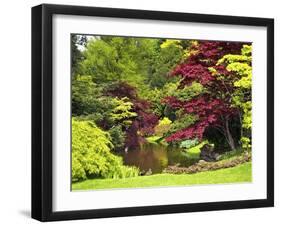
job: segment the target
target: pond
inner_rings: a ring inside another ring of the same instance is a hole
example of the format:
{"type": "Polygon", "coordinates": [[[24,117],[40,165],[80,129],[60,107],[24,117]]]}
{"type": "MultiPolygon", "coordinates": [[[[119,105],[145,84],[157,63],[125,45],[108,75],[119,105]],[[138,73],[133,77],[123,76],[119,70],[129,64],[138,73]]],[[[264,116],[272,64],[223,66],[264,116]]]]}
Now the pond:
{"type": "Polygon", "coordinates": [[[176,147],[172,147],[159,144],[146,143],[142,145],[137,149],[133,150],[129,150],[126,154],[126,152],[119,153],[123,158],[125,165],[134,166],[138,167],[142,173],[149,172],[153,174],[160,173],[169,165],[174,165],[178,164],[178,165],[187,167],[193,164],[198,161],[198,159],[189,157],[187,153],[180,148],[176,147]]]}

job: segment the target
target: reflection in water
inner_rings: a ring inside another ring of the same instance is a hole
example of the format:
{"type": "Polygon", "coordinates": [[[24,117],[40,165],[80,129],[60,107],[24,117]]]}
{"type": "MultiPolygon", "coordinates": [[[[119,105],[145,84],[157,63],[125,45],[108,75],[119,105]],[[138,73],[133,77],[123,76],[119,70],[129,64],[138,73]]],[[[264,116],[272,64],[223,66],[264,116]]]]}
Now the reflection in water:
{"type": "Polygon", "coordinates": [[[175,147],[169,147],[164,145],[147,143],[149,144],[144,144],[135,150],[128,150],[127,154],[126,152],[121,153],[125,165],[135,166],[139,167],[141,171],[146,171],[144,172],[150,171],[153,173],[161,173],[163,169],[170,165],[175,165],[177,164],[181,166],[189,166],[195,163],[198,160],[194,159],[188,158],[186,154],[182,149],[175,147]]]}

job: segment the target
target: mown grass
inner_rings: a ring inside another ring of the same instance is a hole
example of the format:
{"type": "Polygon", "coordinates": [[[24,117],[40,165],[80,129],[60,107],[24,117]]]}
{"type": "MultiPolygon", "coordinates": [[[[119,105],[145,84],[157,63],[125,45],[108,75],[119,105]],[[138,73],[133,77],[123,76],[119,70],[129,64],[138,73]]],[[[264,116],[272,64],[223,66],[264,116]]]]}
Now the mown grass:
{"type": "Polygon", "coordinates": [[[147,176],[141,176],[129,178],[121,179],[92,179],[81,182],[73,183],[71,188],[74,190],[90,190],[101,189],[124,188],[139,188],[144,187],[167,186],[180,186],[187,185],[210,184],[239,183],[244,182],[251,182],[252,178],[251,167],[251,161],[232,168],[222,169],[219,170],[202,172],[194,174],[182,174],[178,175],[172,174],[158,174],[147,176]]]}

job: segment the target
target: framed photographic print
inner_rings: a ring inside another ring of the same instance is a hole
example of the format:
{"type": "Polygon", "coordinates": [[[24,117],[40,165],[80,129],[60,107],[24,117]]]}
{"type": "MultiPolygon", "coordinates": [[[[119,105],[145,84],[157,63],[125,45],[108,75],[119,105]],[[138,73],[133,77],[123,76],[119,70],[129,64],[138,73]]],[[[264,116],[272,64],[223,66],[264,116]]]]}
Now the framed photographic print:
{"type": "Polygon", "coordinates": [[[274,204],[274,19],[194,14],[183,13],[43,4],[32,8],[32,217],[41,221],[47,221],[173,213],[245,208],[270,207],[274,204]]]}

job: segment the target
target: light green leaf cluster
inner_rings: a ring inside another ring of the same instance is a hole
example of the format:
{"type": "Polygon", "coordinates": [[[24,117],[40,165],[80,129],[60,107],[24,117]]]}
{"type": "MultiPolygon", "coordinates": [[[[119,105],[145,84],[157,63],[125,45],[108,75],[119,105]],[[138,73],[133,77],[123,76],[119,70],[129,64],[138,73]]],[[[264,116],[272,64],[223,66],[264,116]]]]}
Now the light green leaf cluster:
{"type": "Polygon", "coordinates": [[[147,94],[146,99],[148,99],[152,105],[153,113],[161,117],[164,115],[165,106],[166,106],[162,101],[164,97],[169,96],[173,96],[175,93],[178,87],[179,83],[177,82],[168,82],[170,83],[166,83],[162,88],[155,88],[151,90],[147,94]]]}
{"type": "Polygon", "coordinates": [[[166,125],[170,125],[172,122],[169,118],[165,117],[164,118],[160,120],[158,125],[161,126],[166,125]]]}
{"type": "MultiPolygon", "coordinates": [[[[226,55],[224,55],[219,61],[218,59],[217,65],[220,65],[225,63],[228,64],[239,62],[243,63],[243,62],[247,63],[251,62],[252,58],[251,56],[242,55],[238,55],[228,54],[226,55]]],[[[243,51],[244,46],[241,51],[242,53],[243,51]]]]}
{"type": "Polygon", "coordinates": [[[168,132],[171,126],[172,122],[168,117],[164,117],[163,119],[159,120],[159,122],[154,129],[155,131],[155,135],[162,137],[166,132],[168,132]]]}
{"type": "Polygon", "coordinates": [[[252,67],[246,63],[234,62],[235,63],[231,63],[227,66],[227,70],[230,71],[234,72],[240,76],[240,79],[234,83],[235,88],[236,87],[240,87],[246,89],[251,89],[252,81],[252,67]]]}
{"type": "Polygon", "coordinates": [[[216,76],[217,74],[217,70],[213,67],[208,67],[208,69],[211,73],[211,75],[216,76]]]}
{"type": "Polygon", "coordinates": [[[195,54],[199,51],[194,47],[198,47],[199,43],[197,40],[189,40],[189,46],[183,50],[183,55],[182,59],[184,60],[188,59],[191,55],[195,54]]]}
{"type": "Polygon", "coordinates": [[[246,101],[248,102],[242,103],[241,104],[243,111],[243,125],[242,123],[243,128],[247,129],[251,129],[252,125],[252,113],[251,115],[252,107],[252,102],[250,101],[246,101]]]}
{"type": "Polygon", "coordinates": [[[99,128],[93,123],[89,121],[79,121],[73,117],[72,122],[72,181],[76,181],[86,179],[89,177],[114,178],[122,178],[126,177],[137,176],[139,172],[138,168],[132,167],[128,167],[123,165],[122,158],[115,155],[111,153],[111,149],[113,146],[110,140],[111,139],[109,133],[103,131],[99,128]]]}
{"type": "Polygon", "coordinates": [[[80,63],[81,70],[83,74],[93,75],[94,81],[97,82],[112,80],[116,79],[121,72],[119,65],[115,59],[118,58],[118,53],[115,48],[112,48],[110,44],[102,40],[95,40],[95,39],[88,42],[86,50],[83,53],[84,60],[80,63]]]}
{"type": "Polygon", "coordinates": [[[246,89],[250,89],[252,84],[252,73],[250,73],[249,76],[242,77],[240,80],[235,82],[234,85],[236,87],[241,87],[246,89]]]}
{"type": "Polygon", "coordinates": [[[198,120],[198,117],[195,115],[189,114],[185,114],[182,109],[181,109],[176,112],[177,118],[171,125],[170,130],[169,130],[167,135],[175,133],[175,132],[188,127],[193,124],[198,120]]]}
{"type": "Polygon", "coordinates": [[[252,45],[244,45],[242,49],[241,50],[242,55],[245,56],[251,56],[252,52],[252,45]]]}
{"type": "Polygon", "coordinates": [[[247,137],[241,137],[241,139],[240,139],[242,144],[242,148],[247,150],[251,149],[251,139],[247,137]]]}
{"type": "Polygon", "coordinates": [[[199,144],[199,142],[197,138],[193,139],[191,139],[185,140],[180,143],[180,148],[184,148],[188,149],[193,147],[198,144],[199,144]]]}
{"type": "Polygon", "coordinates": [[[201,149],[205,144],[209,144],[209,145],[213,146],[215,145],[211,143],[210,144],[208,140],[203,140],[203,141],[199,143],[199,142],[193,146],[189,148],[188,147],[188,151],[187,149],[188,153],[191,153],[196,154],[194,153],[200,154],[201,150],[201,149]]]}
{"type": "Polygon", "coordinates": [[[250,132],[252,125],[252,113],[251,115],[252,109],[251,93],[252,81],[252,68],[251,64],[252,58],[251,56],[252,46],[248,45],[244,45],[241,51],[241,55],[226,55],[218,61],[218,64],[222,64],[226,65],[226,69],[231,72],[235,74],[237,78],[234,82],[234,85],[236,88],[233,94],[232,99],[233,106],[238,107],[241,112],[242,126],[242,130],[244,130],[248,136],[242,136],[240,140],[243,148],[249,149],[250,147],[251,140],[250,136],[251,132],[250,132]]]}
{"type": "Polygon", "coordinates": [[[181,44],[180,46],[181,41],[179,40],[167,39],[167,40],[163,42],[160,46],[160,48],[167,48],[171,46],[175,46],[179,48],[182,48],[181,44]]]}
{"type": "Polygon", "coordinates": [[[133,103],[129,101],[130,100],[126,97],[120,99],[116,97],[112,99],[113,103],[115,106],[110,114],[110,117],[113,122],[119,122],[124,124],[125,125],[129,125],[132,123],[131,119],[137,116],[137,113],[133,112],[133,103]]]}
{"type": "Polygon", "coordinates": [[[203,93],[204,92],[204,88],[201,84],[197,82],[193,82],[190,86],[184,86],[184,88],[180,89],[176,89],[174,93],[173,92],[173,96],[177,98],[178,100],[183,101],[188,101],[192,99],[193,97],[198,96],[198,95],[203,93]]]}
{"type": "Polygon", "coordinates": [[[146,83],[151,74],[147,73],[151,71],[152,60],[156,52],[158,39],[135,38],[113,37],[101,37],[98,39],[92,39],[87,43],[86,49],[83,53],[83,59],[80,63],[79,68],[81,74],[91,75],[95,83],[100,84],[117,81],[125,81],[129,84],[137,88],[140,96],[144,95],[144,92],[148,90],[148,86],[146,83]]]}
{"type": "Polygon", "coordinates": [[[246,89],[251,89],[252,81],[252,71],[251,60],[252,62],[251,51],[252,47],[248,45],[244,45],[241,51],[242,55],[233,55],[229,54],[224,56],[218,61],[217,65],[223,64],[227,64],[226,69],[229,71],[233,72],[237,75],[238,79],[234,82],[234,86],[236,87],[240,87],[246,89]]]}

